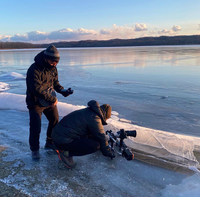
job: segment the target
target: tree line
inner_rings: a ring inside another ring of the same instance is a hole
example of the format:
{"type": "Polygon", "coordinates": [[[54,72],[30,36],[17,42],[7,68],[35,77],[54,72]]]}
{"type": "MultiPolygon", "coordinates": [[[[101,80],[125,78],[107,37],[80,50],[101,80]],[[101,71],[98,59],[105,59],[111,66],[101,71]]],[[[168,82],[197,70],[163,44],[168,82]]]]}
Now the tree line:
{"type": "MultiPolygon", "coordinates": [[[[132,39],[121,39],[101,40],[88,40],[76,41],[64,42],[66,41],[52,43],[50,43],[54,45],[58,48],[80,47],[112,47],[133,46],[149,46],[170,45],[199,45],[200,43],[200,35],[193,35],[191,36],[169,36],[151,37],[147,37],[132,39]]],[[[45,48],[51,44],[37,44],[18,42],[0,42],[0,49],[12,49],[33,48],[45,48]]]]}
{"type": "Polygon", "coordinates": [[[36,48],[38,47],[34,44],[21,42],[0,42],[0,49],[21,49],[32,48],[36,48]]]}

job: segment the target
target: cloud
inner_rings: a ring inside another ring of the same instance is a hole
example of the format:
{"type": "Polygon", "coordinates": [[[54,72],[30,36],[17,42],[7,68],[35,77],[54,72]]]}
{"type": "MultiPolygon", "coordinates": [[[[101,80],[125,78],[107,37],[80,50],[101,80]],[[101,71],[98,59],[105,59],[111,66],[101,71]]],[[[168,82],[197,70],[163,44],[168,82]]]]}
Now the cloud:
{"type": "Polygon", "coordinates": [[[23,35],[17,34],[13,36],[3,38],[1,35],[0,40],[1,41],[8,41],[21,42],[42,43],[46,43],[62,41],[70,41],[89,40],[87,39],[94,40],[98,40],[117,39],[115,38],[122,39],[130,39],[135,37],[135,32],[138,31],[143,31],[147,30],[147,28],[145,24],[141,23],[142,24],[136,23],[135,26],[131,25],[127,25],[119,26],[115,24],[112,25],[111,28],[106,29],[102,29],[98,31],[92,29],[88,29],[80,28],[76,30],[70,28],[66,28],[54,31],[48,33],[46,32],[36,31],[26,32],[28,33],[23,35]]]}
{"type": "Polygon", "coordinates": [[[137,22],[135,25],[135,31],[147,31],[148,29],[146,25],[147,24],[142,23],[138,24],[137,22]]]}
{"type": "Polygon", "coordinates": [[[129,26],[125,24],[124,26],[119,26],[115,24],[114,23],[110,29],[101,29],[99,32],[99,34],[97,34],[97,38],[100,39],[116,39],[114,38],[122,39],[126,39],[133,38],[135,34],[135,30],[134,30],[133,26],[129,26]]]}
{"type": "Polygon", "coordinates": [[[172,35],[177,34],[172,30],[162,29],[164,30],[158,31],[158,34],[163,35],[172,35]]]}
{"type": "Polygon", "coordinates": [[[0,41],[7,42],[5,41],[9,41],[11,36],[5,35],[0,35],[0,41]]]}
{"type": "Polygon", "coordinates": [[[45,40],[47,39],[48,35],[46,32],[34,31],[27,33],[27,36],[28,40],[34,41],[45,40]]]}
{"type": "Polygon", "coordinates": [[[122,39],[128,39],[135,38],[136,31],[137,32],[144,31],[148,30],[146,24],[142,23],[141,24],[137,23],[133,26],[134,25],[126,25],[119,26],[115,24],[113,24],[110,28],[106,29],[102,29],[98,31],[92,29],[88,29],[80,28],[75,30],[70,28],[66,28],[50,32],[42,32],[37,30],[35,31],[28,32],[25,34],[16,34],[13,36],[0,36],[0,41],[24,42],[37,43],[48,43],[62,41],[70,41],[89,40],[87,39],[94,40],[98,40],[117,39],[115,38],[122,39]]]}
{"type": "Polygon", "coordinates": [[[165,36],[169,35],[167,36],[173,35],[177,35],[179,30],[180,32],[182,29],[183,28],[178,25],[174,25],[171,29],[171,30],[164,29],[160,31],[158,31],[158,34],[163,35],[167,35],[165,36]]]}
{"type": "Polygon", "coordinates": [[[111,34],[111,30],[101,29],[100,32],[100,34],[105,35],[110,35],[111,34]]]}
{"type": "Polygon", "coordinates": [[[16,34],[12,37],[10,37],[10,41],[14,41],[15,43],[15,41],[20,42],[28,41],[28,37],[25,35],[16,34]]]}
{"type": "Polygon", "coordinates": [[[114,23],[110,29],[101,29],[100,31],[100,35],[109,36],[111,36],[106,38],[109,39],[107,38],[114,39],[112,38],[126,39],[130,39],[135,37],[137,31],[138,32],[143,31],[147,31],[148,29],[146,25],[147,24],[141,23],[142,24],[136,23],[134,26],[132,25],[129,26],[125,24],[126,25],[120,26],[117,25],[115,24],[114,23]]]}
{"type": "Polygon", "coordinates": [[[177,25],[174,25],[172,28],[172,30],[175,32],[183,30],[181,29],[183,28],[177,25]]]}
{"type": "Polygon", "coordinates": [[[81,28],[79,29],[78,29],[77,33],[80,35],[87,35],[96,34],[96,31],[94,30],[89,30],[81,28]]]}
{"type": "Polygon", "coordinates": [[[156,34],[156,31],[149,31],[149,33],[150,35],[155,34],[156,34]]]}
{"type": "Polygon", "coordinates": [[[12,37],[10,37],[10,41],[22,42],[35,41],[46,40],[47,38],[47,33],[38,31],[31,31],[33,32],[28,32],[27,35],[24,35],[16,34],[12,37]]]}
{"type": "MultiPolygon", "coordinates": [[[[163,30],[157,32],[160,34],[166,34],[170,33],[170,29],[169,32],[167,29],[163,29],[163,30]]],[[[172,32],[172,31],[171,30],[171,32],[172,32]]]]}
{"type": "Polygon", "coordinates": [[[47,38],[51,40],[51,39],[56,40],[70,40],[72,39],[77,40],[84,39],[85,35],[86,37],[90,35],[90,36],[94,36],[98,33],[97,32],[93,30],[89,30],[82,28],[77,29],[79,30],[73,30],[69,28],[65,28],[67,29],[63,29],[56,31],[51,32],[47,37],[47,38]]]}
{"type": "Polygon", "coordinates": [[[200,30],[200,24],[197,25],[199,26],[198,30],[200,30]]]}
{"type": "MultiPolygon", "coordinates": [[[[32,31],[22,35],[18,34],[16,34],[13,36],[4,36],[0,35],[0,41],[9,41],[20,42],[41,43],[47,43],[63,41],[68,41],[91,40],[98,40],[121,39],[132,39],[136,37],[153,36],[158,36],[163,35],[168,36],[175,35],[180,31],[183,29],[178,25],[174,25],[171,29],[171,30],[164,29],[159,31],[155,28],[150,31],[147,34],[146,32],[148,29],[146,24],[142,23],[136,23],[133,25],[127,25],[125,24],[121,26],[116,25],[118,24],[114,24],[109,28],[107,29],[103,28],[98,31],[92,29],[88,29],[80,28],[75,30],[70,28],[66,28],[50,32],[32,31]]],[[[200,29],[200,25],[199,23],[199,27],[200,29]]]]}
{"type": "Polygon", "coordinates": [[[3,41],[25,42],[49,42],[67,40],[80,40],[86,38],[88,39],[88,35],[89,36],[95,37],[97,34],[97,32],[93,30],[89,30],[82,28],[77,29],[79,30],[73,30],[69,28],[65,28],[57,31],[53,31],[49,33],[38,31],[33,31],[29,32],[25,35],[16,34],[13,36],[0,36],[0,40],[3,41]]]}

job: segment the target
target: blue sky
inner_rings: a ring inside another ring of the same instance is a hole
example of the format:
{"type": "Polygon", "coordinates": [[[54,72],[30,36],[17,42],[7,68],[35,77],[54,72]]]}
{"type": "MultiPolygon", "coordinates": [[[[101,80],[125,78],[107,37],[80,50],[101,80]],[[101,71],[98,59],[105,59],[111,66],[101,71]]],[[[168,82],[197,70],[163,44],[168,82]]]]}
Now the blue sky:
{"type": "Polygon", "coordinates": [[[123,39],[127,39],[148,36],[159,36],[164,35],[168,36],[181,35],[195,35],[200,34],[200,0],[142,0],[138,1],[134,0],[100,0],[96,1],[88,0],[37,0],[33,1],[23,0],[0,0],[0,41],[15,41],[37,43],[47,43],[61,41],[96,40],[105,40],[118,38],[123,39]]]}

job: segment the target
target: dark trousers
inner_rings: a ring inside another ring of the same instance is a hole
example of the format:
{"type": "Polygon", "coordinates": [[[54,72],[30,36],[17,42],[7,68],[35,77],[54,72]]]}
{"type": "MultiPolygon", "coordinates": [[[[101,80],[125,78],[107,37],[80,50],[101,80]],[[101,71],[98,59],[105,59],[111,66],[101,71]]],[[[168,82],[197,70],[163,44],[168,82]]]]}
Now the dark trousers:
{"type": "Polygon", "coordinates": [[[97,141],[93,139],[89,138],[79,138],[81,139],[76,139],[69,143],[65,144],[58,144],[54,142],[54,143],[59,150],[64,150],[69,151],[69,155],[72,156],[81,156],[85,155],[90,154],[97,151],[100,147],[100,143],[97,141]]]}
{"type": "Polygon", "coordinates": [[[57,106],[51,107],[46,107],[34,106],[34,108],[29,109],[30,123],[30,128],[29,143],[31,151],[35,151],[39,150],[40,145],[39,141],[41,130],[41,123],[42,114],[43,112],[49,122],[46,135],[47,135],[47,138],[51,138],[52,129],[53,129],[55,125],[59,122],[59,118],[57,106]]]}

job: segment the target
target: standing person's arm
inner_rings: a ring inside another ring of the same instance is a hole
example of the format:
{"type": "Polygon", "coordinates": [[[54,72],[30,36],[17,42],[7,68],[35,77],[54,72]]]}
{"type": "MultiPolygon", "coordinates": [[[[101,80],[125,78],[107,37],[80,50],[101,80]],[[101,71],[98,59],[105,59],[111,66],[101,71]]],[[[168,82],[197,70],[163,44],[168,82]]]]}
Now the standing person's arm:
{"type": "Polygon", "coordinates": [[[58,78],[58,75],[57,68],[54,69],[56,69],[54,73],[55,77],[54,75],[54,89],[59,93],[60,93],[65,97],[70,96],[68,95],[73,94],[73,90],[70,89],[72,88],[64,89],[64,87],[60,85],[58,78]]]}
{"type": "Polygon", "coordinates": [[[60,85],[58,78],[58,73],[57,68],[55,68],[54,75],[54,88],[58,93],[62,93],[61,92],[62,89],[63,91],[64,87],[60,85]]]}

